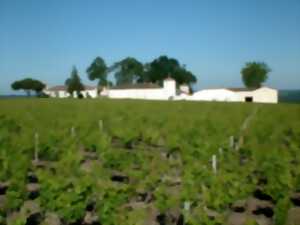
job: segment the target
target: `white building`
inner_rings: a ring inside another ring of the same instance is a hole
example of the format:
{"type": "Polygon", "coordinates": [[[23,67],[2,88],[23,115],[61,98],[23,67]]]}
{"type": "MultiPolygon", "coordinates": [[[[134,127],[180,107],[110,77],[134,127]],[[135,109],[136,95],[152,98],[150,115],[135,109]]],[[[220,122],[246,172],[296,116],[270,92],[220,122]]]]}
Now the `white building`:
{"type": "Polygon", "coordinates": [[[194,93],[193,95],[187,96],[187,99],[185,100],[206,101],[238,101],[239,99],[237,95],[233,92],[229,90],[225,89],[205,89],[194,93]]]}
{"type": "Polygon", "coordinates": [[[278,90],[267,87],[260,87],[262,88],[252,89],[228,89],[230,90],[238,95],[239,101],[244,102],[249,102],[268,103],[278,103],[278,90]]]}
{"type": "MultiPolygon", "coordinates": [[[[209,89],[204,89],[192,94],[189,93],[189,87],[186,85],[181,85],[177,91],[175,79],[168,78],[163,81],[163,85],[161,88],[159,85],[151,83],[141,83],[115,86],[110,88],[103,88],[99,95],[110,98],[123,99],[136,99],[159,100],[178,100],[201,101],[216,101],[239,102],[247,102],[270,103],[278,103],[278,91],[275,89],[264,87],[255,89],[243,88],[231,88],[209,89]]],[[[56,86],[51,88],[47,88],[44,92],[51,97],[65,98],[70,96],[65,86],[56,86]]],[[[85,98],[89,96],[93,98],[99,97],[97,87],[85,86],[85,90],[80,92],[85,98]]],[[[77,97],[75,92],[73,97],[77,97]]]]}
{"type": "MultiPolygon", "coordinates": [[[[60,86],[54,86],[49,88],[47,87],[43,92],[51,97],[64,98],[70,97],[70,93],[68,93],[67,88],[67,87],[63,85],[58,85],[60,86]]],[[[91,98],[95,98],[98,96],[98,92],[97,87],[87,86],[89,85],[84,85],[84,90],[80,92],[84,98],[91,97],[91,98]]],[[[74,91],[73,96],[76,97],[77,97],[77,95],[74,91]]]]}
{"type": "Polygon", "coordinates": [[[185,84],[183,84],[179,86],[179,89],[180,93],[186,94],[189,95],[190,93],[190,89],[189,85],[185,84]]]}
{"type": "Polygon", "coordinates": [[[278,91],[275,89],[270,88],[266,87],[262,87],[260,88],[255,89],[239,88],[233,88],[211,89],[205,89],[194,93],[193,95],[185,96],[185,98],[181,97],[181,99],[179,100],[185,99],[183,100],[205,101],[217,101],[240,102],[247,102],[270,103],[278,103],[278,91]]]}
{"type": "Polygon", "coordinates": [[[138,99],[159,100],[170,100],[176,97],[176,81],[171,78],[166,78],[163,83],[163,87],[158,86],[158,85],[150,83],[137,84],[121,85],[110,88],[107,90],[107,95],[109,98],[128,99],[138,99]]]}

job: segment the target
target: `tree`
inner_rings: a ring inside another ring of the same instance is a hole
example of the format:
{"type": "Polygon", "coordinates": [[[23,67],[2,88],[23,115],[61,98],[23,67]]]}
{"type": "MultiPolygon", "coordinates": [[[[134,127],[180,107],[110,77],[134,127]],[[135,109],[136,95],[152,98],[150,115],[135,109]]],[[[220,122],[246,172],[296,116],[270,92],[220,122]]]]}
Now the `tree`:
{"type": "Polygon", "coordinates": [[[38,80],[34,80],[32,88],[36,93],[37,95],[41,95],[41,94],[43,90],[43,89],[47,86],[38,80]]]}
{"type": "Polygon", "coordinates": [[[30,78],[26,78],[22,80],[20,80],[13,82],[11,86],[13,90],[24,90],[27,94],[29,96],[31,95],[31,91],[35,91],[36,93],[36,95],[40,95],[43,89],[46,87],[44,83],[41,82],[41,81],[30,78]]]}
{"type": "Polygon", "coordinates": [[[145,68],[146,72],[145,73],[144,80],[152,82],[157,82],[162,83],[163,80],[169,76],[170,76],[174,79],[175,79],[178,84],[186,84],[190,85],[196,82],[198,80],[197,79],[194,74],[187,70],[186,69],[184,65],[179,65],[181,64],[177,60],[173,58],[169,58],[166,56],[160,56],[159,58],[155,59],[150,63],[146,64],[145,68]]]}
{"type": "Polygon", "coordinates": [[[264,83],[268,78],[268,74],[271,70],[266,63],[260,62],[248,62],[242,70],[241,69],[242,79],[243,81],[245,86],[249,88],[257,88],[261,87],[262,83],[264,83]]]}
{"type": "Polygon", "coordinates": [[[16,81],[11,84],[11,88],[14,90],[18,90],[22,89],[21,81],[16,81]]]}
{"type": "Polygon", "coordinates": [[[70,78],[68,78],[65,82],[66,87],[67,85],[67,91],[72,95],[75,91],[77,94],[77,96],[79,96],[81,91],[84,90],[84,87],[82,83],[77,70],[75,66],[73,66],[70,78]]]}
{"type": "Polygon", "coordinates": [[[122,84],[127,83],[125,84],[130,84],[138,82],[143,82],[144,69],[143,64],[134,58],[130,57],[128,57],[114,64],[110,69],[111,72],[115,70],[115,74],[114,74],[116,81],[117,84],[122,84]]]}
{"type": "Polygon", "coordinates": [[[99,83],[98,84],[102,86],[106,86],[107,84],[107,79],[108,69],[106,64],[104,60],[100,57],[96,57],[94,61],[92,63],[87,69],[88,78],[93,81],[93,80],[98,79],[99,79],[99,83]]]}

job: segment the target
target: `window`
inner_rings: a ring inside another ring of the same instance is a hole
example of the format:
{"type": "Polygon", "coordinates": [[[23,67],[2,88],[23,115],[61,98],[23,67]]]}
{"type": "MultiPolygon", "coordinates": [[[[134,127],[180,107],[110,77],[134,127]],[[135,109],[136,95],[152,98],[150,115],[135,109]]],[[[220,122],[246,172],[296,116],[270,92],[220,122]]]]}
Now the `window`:
{"type": "Polygon", "coordinates": [[[253,97],[245,97],[245,102],[253,102],[253,97]]]}

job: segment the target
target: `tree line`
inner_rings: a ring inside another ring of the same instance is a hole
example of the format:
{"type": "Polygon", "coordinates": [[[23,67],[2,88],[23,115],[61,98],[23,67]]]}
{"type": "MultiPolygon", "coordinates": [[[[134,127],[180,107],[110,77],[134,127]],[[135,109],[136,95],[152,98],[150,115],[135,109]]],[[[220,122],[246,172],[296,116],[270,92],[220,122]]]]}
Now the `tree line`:
{"type": "MultiPolygon", "coordinates": [[[[168,77],[170,77],[174,79],[178,85],[182,84],[186,84],[190,86],[197,82],[197,78],[191,71],[187,70],[185,65],[180,63],[177,59],[166,56],[160,56],[152,61],[144,64],[132,57],[128,57],[115,63],[109,67],[102,57],[96,57],[88,67],[86,70],[87,76],[89,80],[93,81],[97,80],[99,88],[106,86],[113,86],[113,82],[108,79],[109,74],[113,74],[115,79],[115,85],[142,83],[155,83],[162,85],[163,80],[168,77]]],[[[271,71],[267,64],[262,62],[249,62],[241,69],[242,80],[247,88],[258,88],[267,80],[269,71],[271,71]]],[[[46,86],[40,81],[28,78],[22,80],[16,81],[11,85],[12,89],[17,90],[23,89],[30,96],[31,91],[35,91],[37,95],[41,95],[42,91],[46,86]]],[[[65,82],[65,84],[69,93],[77,92],[78,95],[84,89],[84,86],[81,81],[78,71],[75,66],[73,66],[70,77],[65,82]]]]}
{"type": "MultiPolygon", "coordinates": [[[[112,81],[108,80],[108,75],[112,73],[114,74],[115,81],[116,85],[128,84],[143,83],[156,83],[161,85],[164,79],[168,77],[172,77],[176,81],[178,85],[182,84],[186,84],[190,86],[195,83],[197,80],[196,76],[185,68],[185,65],[180,64],[178,60],[173,58],[170,58],[166,56],[161,56],[149,63],[144,64],[132,57],[128,57],[122,60],[117,62],[110,66],[107,65],[104,59],[100,57],[96,57],[86,71],[90,81],[98,80],[98,87],[111,86],[113,85],[112,81]]],[[[73,67],[71,74],[71,77],[67,79],[65,83],[67,86],[70,93],[74,91],[80,92],[84,88],[80,80],[76,67],[73,67]]]]}

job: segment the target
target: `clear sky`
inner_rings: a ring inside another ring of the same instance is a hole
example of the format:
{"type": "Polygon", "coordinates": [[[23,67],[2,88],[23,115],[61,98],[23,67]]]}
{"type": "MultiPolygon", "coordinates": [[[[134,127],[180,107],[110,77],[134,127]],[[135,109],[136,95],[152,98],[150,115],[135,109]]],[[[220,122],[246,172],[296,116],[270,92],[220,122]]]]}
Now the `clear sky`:
{"type": "Polygon", "coordinates": [[[195,88],[216,87],[242,87],[240,71],[245,62],[254,60],[266,62],[272,69],[269,80],[266,85],[277,88],[286,89],[300,88],[300,0],[143,0],[21,0],[0,0],[0,94],[11,94],[10,85],[12,81],[26,77],[32,77],[41,80],[50,85],[63,84],[70,73],[72,66],[76,65],[84,82],[88,84],[92,84],[87,78],[85,71],[88,66],[97,55],[103,57],[109,65],[128,56],[135,57],[143,62],[148,62],[161,55],[166,55],[176,58],[197,76],[198,82],[195,88]]]}

